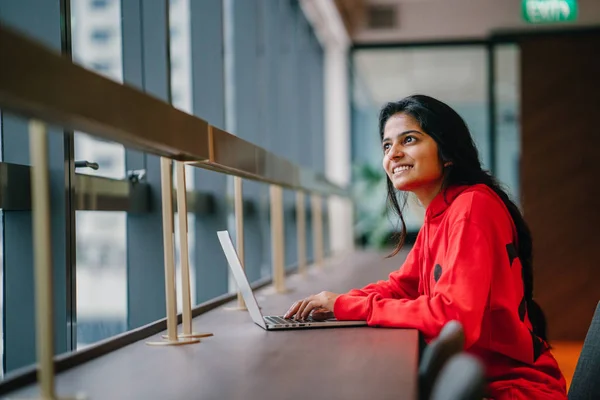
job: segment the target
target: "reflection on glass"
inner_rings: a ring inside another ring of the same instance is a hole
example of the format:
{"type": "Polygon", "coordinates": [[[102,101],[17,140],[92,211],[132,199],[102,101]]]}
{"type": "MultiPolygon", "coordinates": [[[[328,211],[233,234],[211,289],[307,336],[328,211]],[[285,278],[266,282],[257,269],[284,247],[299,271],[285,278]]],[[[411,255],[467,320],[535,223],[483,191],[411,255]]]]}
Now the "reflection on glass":
{"type": "Polygon", "coordinates": [[[77,288],[77,345],[78,349],[126,330],[127,316],[127,273],[126,232],[125,227],[126,213],[121,212],[76,211],[76,228],[77,238],[76,242],[77,288]]]}
{"type": "Polygon", "coordinates": [[[123,78],[122,71],[121,10],[121,0],[105,0],[101,1],[85,0],[71,0],[72,53],[74,62],[91,69],[109,78],[121,82],[123,78]]]}
{"type": "Polygon", "coordinates": [[[520,55],[518,46],[513,44],[506,44],[495,47],[495,77],[496,125],[495,147],[496,165],[495,175],[506,186],[514,201],[518,204],[520,203],[520,170],[519,166],[520,160],[520,126],[519,121],[520,99],[520,77],[519,73],[520,55]]]}
{"type": "MultiPolygon", "coordinates": [[[[121,5],[120,0],[71,0],[72,41],[73,61],[117,82],[123,81],[122,65],[121,5]]],[[[96,171],[89,168],[78,170],[79,173],[92,174],[111,178],[120,179],[125,177],[125,154],[123,145],[104,141],[78,132],[75,135],[75,159],[98,163],[99,167],[96,171]]]]}
{"type": "MultiPolygon", "coordinates": [[[[171,91],[172,103],[174,107],[191,114],[192,110],[191,48],[189,0],[171,0],[169,5],[170,43],[171,91]]],[[[191,204],[188,204],[188,239],[190,274],[190,293],[193,305],[195,302],[196,296],[195,261],[195,227],[196,219],[191,209],[191,204]]],[[[180,242],[178,213],[175,213],[175,243],[177,298],[177,310],[181,313],[182,299],[180,242]]],[[[186,190],[191,193],[194,189],[194,168],[186,165],[186,190]]],[[[173,179],[174,185],[177,189],[177,180],[174,172],[173,179]]]]}
{"type": "MultiPolygon", "coordinates": [[[[79,348],[122,332],[126,329],[127,313],[127,305],[126,212],[77,211],[76,216],[76,243],[77,327],[77,347],[79,348]]],[[[72,44],[73,61],[99,74],[119,82],[123,80],[122,67],[121,0],[71,0],[72,44]]],[[[122,145],[97,139],[80,132],[74,132],[74,148],[75,160],[93,162],[99,164],[99,169],[81,168],[76,172],[118,179],[125,179],[125,151],[122,145]]]]}
{"type": "Polygon", "coordinates": [[[192,97],[191,58],[191,44],[190,23],[189,0],[170,1],[169,17],[170,29],[170,39],[171,93],[173,106],[188,113],[192,114],[192,97]]]}

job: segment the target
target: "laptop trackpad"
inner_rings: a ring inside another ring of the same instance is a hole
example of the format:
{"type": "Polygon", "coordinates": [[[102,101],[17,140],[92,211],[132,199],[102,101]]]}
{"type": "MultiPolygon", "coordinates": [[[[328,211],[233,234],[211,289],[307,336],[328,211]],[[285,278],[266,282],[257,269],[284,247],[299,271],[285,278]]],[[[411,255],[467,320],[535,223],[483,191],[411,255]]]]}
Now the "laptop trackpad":
{"type": "Polygon", "coordinates": [[[337,321],[335,317],[333,312],[325,312],[314,310],[309,316],[307,320],[309,321],[316,322],[324,322],[337,321]]]}

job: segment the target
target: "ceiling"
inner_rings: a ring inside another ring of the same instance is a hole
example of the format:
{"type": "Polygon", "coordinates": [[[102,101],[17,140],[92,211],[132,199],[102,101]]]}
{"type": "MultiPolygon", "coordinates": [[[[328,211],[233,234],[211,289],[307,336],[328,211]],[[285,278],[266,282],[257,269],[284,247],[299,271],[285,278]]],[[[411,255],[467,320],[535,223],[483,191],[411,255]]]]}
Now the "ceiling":
{"type": "Polygon", "coordinates": [[[523,30],[562,29],[570,27],[591,26],[600,26],[600,0],[578,0],[578,16],[576,21],[550,25],[527,24],[522,17],[522,0],[334,0],[347,29],[354,43],[360,44],[461,39],[482,39],[488,37],[490,33],[502,30],[523,30]],[[389,6],[382,16],[391,15],[392,26],[376,29],[369,27],[370,18],[374,15],[371,11],[374,6],[389,6]]]}
{"type": "MultiPolygon", "coordinates": [[[[523,22],[521,14],[521,0],[335,0],[354,44],[362,45],[486,39],[491,33],[503,30],[563,29],[567,27],[600,26],[600,0],[578,0],[579,14],[576,22],[551,25],[533,25],[523,22]],[[394,27],[381,29],[369,29],[366,19],[371,6],[391,5],[395,10],[394,27]]],[[[430,94],[450,102],[470,103],[485,101],[488,90],[487,81],[488,68],[485,47],[481,46],[455,47],[390,47],[379,49],[358,49],[353,53],[354,73],[359,82],[354,87],[354,100],[360,102],[364,101],[378,106],[384,102],[418,92],[430,94]]],[[[496,93],[500,101],[517,101],[519,53],[515,46],[505,45],[496,49],[496,93]]]]}

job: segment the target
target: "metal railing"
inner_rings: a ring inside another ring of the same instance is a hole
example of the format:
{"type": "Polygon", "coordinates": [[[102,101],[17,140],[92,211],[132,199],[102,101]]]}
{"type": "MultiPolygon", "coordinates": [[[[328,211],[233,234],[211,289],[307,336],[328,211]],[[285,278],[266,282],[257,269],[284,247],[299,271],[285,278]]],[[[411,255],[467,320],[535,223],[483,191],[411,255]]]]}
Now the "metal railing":
{"type": "Polygon", "coordinates": [[[0,62],[0,107],[16,114],[35,118],[73,130],[80,131],[156,155],[245,178],[278,185],[287,188],[325,195],[347,196],[346,190],[328,181],[323,175],[296,165],[262,148],[211,125],[206,121],[181,111],[167,103],[135,88],[115,82],[75,64],[65,57],[19,34],[4,26],[0,26],[0,46],[4,59],[11,62],[0,62]]]}

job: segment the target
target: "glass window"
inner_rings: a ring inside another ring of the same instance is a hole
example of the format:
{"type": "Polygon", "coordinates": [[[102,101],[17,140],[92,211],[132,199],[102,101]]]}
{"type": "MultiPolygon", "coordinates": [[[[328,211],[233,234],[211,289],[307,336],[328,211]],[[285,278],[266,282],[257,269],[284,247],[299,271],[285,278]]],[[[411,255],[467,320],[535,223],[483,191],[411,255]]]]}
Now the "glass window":
{"type": "Polygon", "coordinates": [[[170,55],[171,77],[171,89],[173,106],[188,113],[192,114],[192,88],[191,65],[191,41],[189,0],[182,0],[178,1],[171,1],[169,13],[170,35],[170,55]]]}
{"type": "Polygon", "coordinates": [[[103,45],[109,43],[113,35],[112,31],[110,29],[104,28],[96,28],[92,30],[91,35],[91,39],[98,44],[102,44],[103,45]]]}
{"type": "Polygon", "coordinates": [[[90,3],[90,7],[95,10],[98,11],[106,8],[110,5],[111,1],[112,0],[91,0],[90,3]]]}
{"type": "MultiPolygon", "coordinates": [[[[170,33],[171,97],[173,106],[188,113],[192,114],[192,98],[190,18],[189,0],[170,1],[169,17],[170,33]]],[[[192,204],[188,203],[188,243],[189,253],[188,257],[190,269],[190,294],[193,304],[195,304],[196,291],[195,238],[195,231],[196,217],[193,212],[192,204]]],[[[181,312],[181,297],[182,290],[181,283],[181,238],[179,232],[179,219],[177,211],[175,215],[175,244],[177,295],[177,304],[178,312],[181,312]]],[[[194,187],[195,167],[186,166],[186,192],[194,192],[194,187]]],[[[173,182],[177,189],[177,181],[174,168],[173,182]]]]}
{"type": "MultiPolygon", "coordinates": [[[[3,212],[0,208],[0,360],[4,360],[4,289],[4,243],[3,239],[4,233],[4,217],[3,212]]],[[[0,162],[3,161],[3,153],[2,148],[3,144],[2,131],[2,110],[0,110],[0,162]]],[[[2,362],[0,366],[0,379],[2,379],[4,375],[4,362],[2,362]]]]}
{"type": "MultiPolygon", "coordinates": [[[[127,263],[126,240],[126,212],[76,211],[76,222],[77,347],[80,348],[125,331],[127,327],[127,263]]],[[[122,82],[122,52],[120,0],[103,1],[73,0],[71,4],[73,58],[75,62],[118,82],[122,82]]],[[[74,152],[76,161],[87,161],[97,163],[99,168],[95,170],[88,168],[77,169],[76,173],[94,175],[116,179],[124,179],[126,175],[125,160],[125,150],[122,145],[95,138],[80,132],[74,132],[74,152]]]]}
{"type": "MultiPolygon", "coordinates": [[[[0,359],[4,359],[4,338],[4,325],[3,327],[4,319],[4,290],[3,292],[4,284],[4,244],[3,240],[4,232],[4,217],[3,212],[4,211],[0,210],[0,359]]],[[[3,362],[1,367],[0,365],[0,379],[2,379],[4,375],[4,364],[3,362]]],[[[1,141],[1,135],[0,137],[0,143],[1,141]]]]}
{"type": "Polygon", "coordinates": [[[180,28],[177,26],[171,26],[170,29],[170,33],[171,39],[176,39],[178,35],[179,37],[180,32],[180,28]]]}
{"type": "Polygon", "coordinates": [[[495,80],[494,84],[495,90],[496,124],[495,147],[495,168],[494,173],[499,180],[506,186],[515,202],[520,204],[520,124],[519,120],[520,100],[520,77],[519,73],[520,57],[520,51],[518,46],[513,44],[495,46],[495,80]]]}
{"type": "Polygon", "coordinates": [[[113,64],[109,61],[91,61],[90,66],[90,68],[99,73],[103,75],[111,74],[110,73],[113,67],[113,64]]]}
{"type": "MultiPolygon", "coordinates": [[[[355,179],[362,179],[361,184],[370,191],[360,194],[370,198],[374,196],[376,207],[366,207],[358,217],[366,224],[373,224],[378,218],[380,223],[374,223],[376,231],[370,232],[377,237],[373,239],[383,245],[392,226],[382,210],[385,206],[385,181],[380,161],[381,155],[379,136],[377,130],[377,115],[381,106],[388,101],[394,101],[413,94],[425,94],[436,98],[450,105],[461,115],[468,125],[479,151],[479,155],[485,169],[489,169],[491,143],[489,143],[488,79],[487,55],[485,46],[468,46],[418,47],[369,50],[358,50],[353,54],[354,68],[354,90],[352,102],[353,134],[353,155],[355,164],[355,179]],[[377,190],[370,190],[375,186],[377,190]]],[[[408,232],[416,233],[422,224],[423,211],[410,195],[405,214],[408,232]]]]}
{"type": "MultiPolygon", "coordinates": [[[[117,7],[112,7],[108,10],[99,10],[94,7],[85,7],[87,0],[73,0],[71,4],[73,61],[118,82],[122,82],[123,77],[122,66],[122,50],[120,0],[113,0],[117,7]],[[115,34],[107,34],[111,31],[115,34]]],[[[125,151],[122,145],[97,139],[76,131],[75,136],[75,159],[96,162],[99,166],[99,170],[85,169],[76,172],[118,179],[123,179],[125,175],[125,151]]]]}
{"type": "Polygon", "coordinates": [[[127,320],[127,275],[126,266],[127,262],[126,243],[126,213],[120,212],[76,211],[76,254],[77,276],[76,280],[77,290],[77,349],[81,348],[98,341],[125,331],[127,320]]]}

